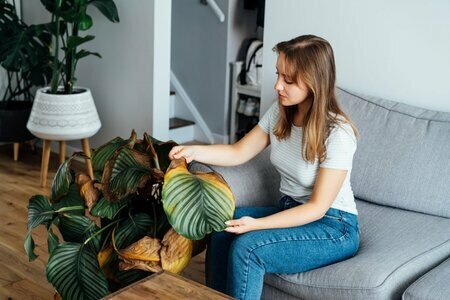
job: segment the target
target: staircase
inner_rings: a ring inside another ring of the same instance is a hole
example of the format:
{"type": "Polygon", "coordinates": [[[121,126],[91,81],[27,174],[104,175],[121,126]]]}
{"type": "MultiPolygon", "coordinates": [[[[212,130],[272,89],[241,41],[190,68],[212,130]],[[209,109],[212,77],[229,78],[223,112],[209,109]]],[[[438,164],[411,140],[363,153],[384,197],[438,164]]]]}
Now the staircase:
{"type": "MultiPolygon", "coordinates": [[[[178,111],[178,114],[180,109],[179,106],[181,105],[176,102],[180,101],[177,97],[176,93],[172,90],[170,93],[170,110],[169,139],[173,140],[179,144],[191,143],[194,141],[195,131],[195,122],[187,119],[186,117],[182,118],[183,117],[176,117],[178,111]]],[[[184,115],[187,113],[182,113],[180,114],[184,115]]]]}

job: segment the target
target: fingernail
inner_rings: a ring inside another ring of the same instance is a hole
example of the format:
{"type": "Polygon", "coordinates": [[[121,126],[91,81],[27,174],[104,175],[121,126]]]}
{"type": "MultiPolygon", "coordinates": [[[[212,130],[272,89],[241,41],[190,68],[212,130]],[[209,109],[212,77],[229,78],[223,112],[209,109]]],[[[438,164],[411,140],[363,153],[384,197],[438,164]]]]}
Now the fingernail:
{"type": "Polygon", "coordinates": [[[228,221],[226,221],[225,224],[228,225],[231,223],[228,221]]]}

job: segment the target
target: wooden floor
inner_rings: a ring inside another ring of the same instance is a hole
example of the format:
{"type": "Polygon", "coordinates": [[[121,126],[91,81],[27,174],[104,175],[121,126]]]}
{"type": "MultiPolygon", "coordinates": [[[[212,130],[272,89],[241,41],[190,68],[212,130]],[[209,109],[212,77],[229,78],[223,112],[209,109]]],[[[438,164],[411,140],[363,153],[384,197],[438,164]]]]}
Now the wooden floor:
{"type": "MultiPolygon", "coordinates": [[[[35,229],[33,236],[36,244],[36,254],[40,256],[34,262],[29,262],[23,247],[24,239],[26,235],[27,215],[27,206],[29,198],[33,195],[38,194],[49,195],[51,182],[58,166],[58,157],[52,154],[50,161],[49,171],[46,190],[39,187],[41,153],[39,147],[35,153],[28,147],[21,148],[18,161],[13,161],[13,144],[0,146],[0,299],[53,299],[54,292],[53,288],[47,281],[45,274],[45,263],[49,257],[45,250],[47,246],[45,229],[41,226],[35,229]]],[[[203,252],[191,260],[191,262],[181,275],[198,282],[204,284],[204,261],[205,253],[203,252]]],[[[84,167],[82,163],[74,162],[73,169],[79,169],[84,167]]]]}

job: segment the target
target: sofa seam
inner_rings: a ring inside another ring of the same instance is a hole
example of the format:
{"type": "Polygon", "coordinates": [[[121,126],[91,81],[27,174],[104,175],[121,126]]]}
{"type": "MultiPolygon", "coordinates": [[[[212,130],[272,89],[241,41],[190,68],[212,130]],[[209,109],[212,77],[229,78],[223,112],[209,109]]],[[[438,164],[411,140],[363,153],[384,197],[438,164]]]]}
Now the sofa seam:
{"type": "MultiPolygon", "coordinates": [[[[446,121],[433,119],[428,119],[414,116],[410,114],[403,112],[390,108],[387,107],[372,100],[364,98],[361,96],[355,93],[339,87],[336,88],[347,93],[362,100],[370,103],[374,105],[396,113],[404,115],[420,120],[443,123],[450,123],[450,121],[446,121]]],[[[438,111],[436,111],[424,109],[425,110],[438,113],[438,111]]],[[[394,101],[386,99],[381,99],[387,101],[394,102],[394,101]]],[[[407,105],[408,104],[398,103],[403,105],[407,105]]]]}
{"type": "Polygon", "coordinates": [[[419,257],[427,254],[427,253],[437,249],[444,246],[448,243],[450,242],[450,238],[441,244],[426,251],[420,254],[415,256],[406,262],[396,268],[384,279],[382,283],[377,286],[373,287],[366,288],[362,287],[349,287],[327,286],[320,286],[308,284],[294,282],[280,276],[279,273],[271,273],[277,276],[279,278],[287,282],[298,285],[302,285],[307,287],[316,288],[334,289],[343,290],[375,290],[383,286],[384,284],[389,278],[394,273],[401,268],[409,264],[414,260],[419,257]]]}
{"type": "Polygon", "coordinates": [[[424,280],[430,276],[431,276],[432,271],[434,270],[443,264],[448,260],[450,256],[443,261],[429,271],[424,274],[415,281],[410,285],[405,290],[403,294],[408,290],[413,287],[420,283],[424,280]]]}

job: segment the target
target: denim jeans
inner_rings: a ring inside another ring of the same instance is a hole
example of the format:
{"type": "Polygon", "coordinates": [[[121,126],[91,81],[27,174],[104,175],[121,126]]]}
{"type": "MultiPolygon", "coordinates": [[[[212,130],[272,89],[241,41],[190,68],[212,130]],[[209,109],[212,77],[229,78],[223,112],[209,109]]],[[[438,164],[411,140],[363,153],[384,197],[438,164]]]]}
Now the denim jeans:
{"type": "MultiPolygon", "coordinates": [[[[337,209],[330,208],[322,219],[300,226],[288,228],[259,230],[238,235],[226,232],[216,232],[212,234],[207,248],[206,261],[206,285],[241,300],[254,299],[260,299],[263,287],[264,273],[294,273],[303,272],[342,261],[355,255],[359,245],[359,229],[357,216],[337,209]]],[[[301,204],[288,196],[280,198],[280,207],[244,207],[236,208],[234,218],[237,219],[243,216],[250,216],[256,218],[264,217],[301,204]]]]}

